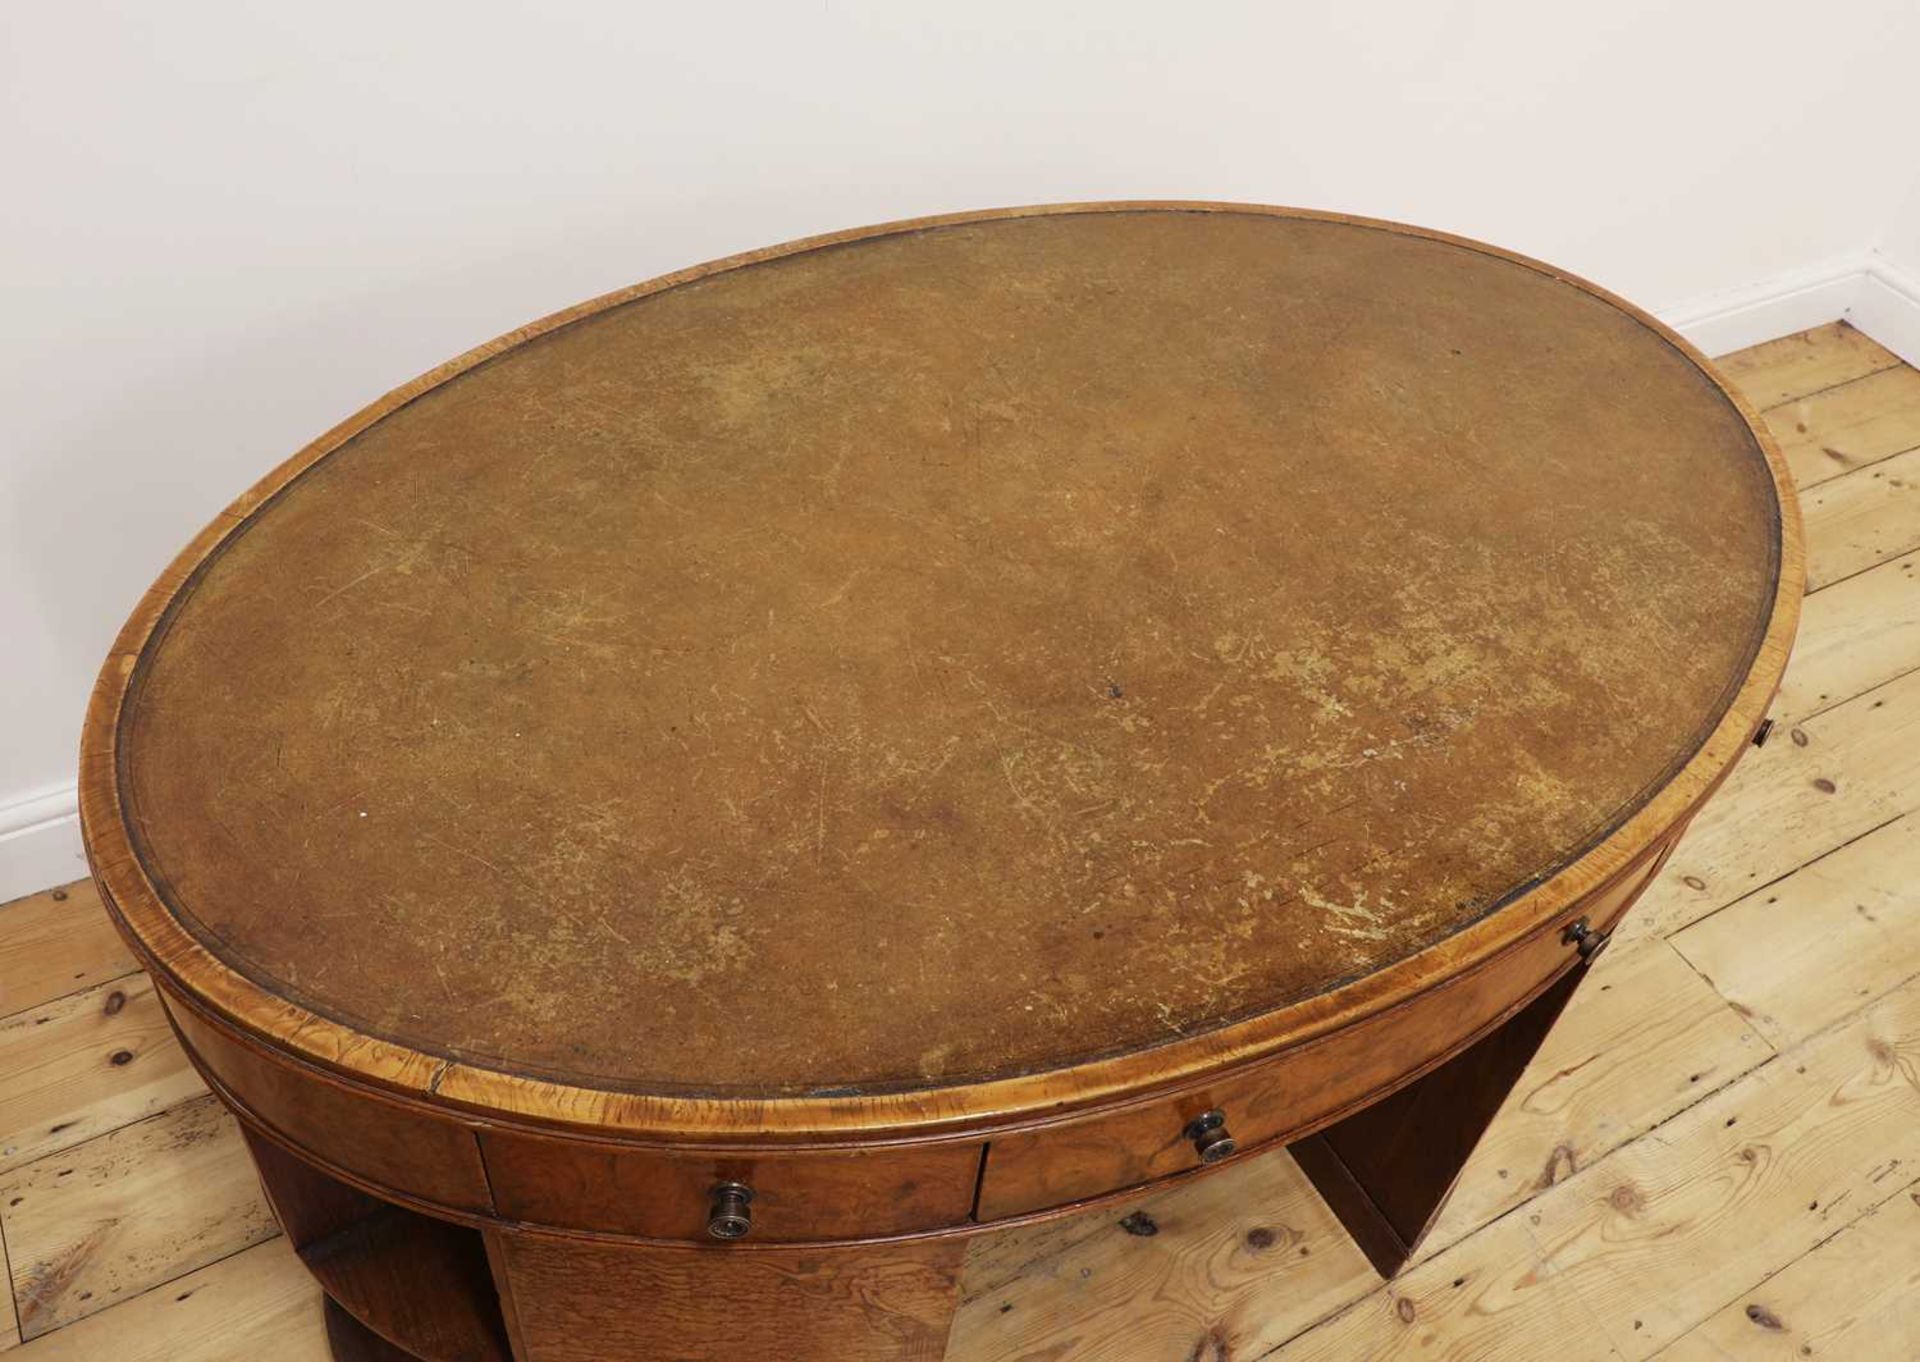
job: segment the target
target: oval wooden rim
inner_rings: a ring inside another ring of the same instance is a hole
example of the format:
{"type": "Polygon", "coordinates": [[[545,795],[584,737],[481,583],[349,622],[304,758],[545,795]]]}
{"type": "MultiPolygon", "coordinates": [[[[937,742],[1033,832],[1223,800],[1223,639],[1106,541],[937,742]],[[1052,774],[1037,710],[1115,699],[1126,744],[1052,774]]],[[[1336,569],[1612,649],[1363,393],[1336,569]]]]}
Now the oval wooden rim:
{"type": "Polygon", "coordinates": [[[1148,200],[1026,206],[916,218],[815,236],[694,266],[565,309],[479,346],[391,392],[320,436],[250,488],[195,537],[148,590],[114,642],[92,693],[83,730],[79,781],[82,833],[101,896],[142,961],[249,1033],[302,1058],[403,1094],[429,1097],[476,1112],[672,1139],[759,1135],[859,1138],[940,1131],[1123,1099],[1246,1063],[1411,1000],[1448,977],[1503,951],[1615,876],[1706,796],[1746,748],[1780,682],[1798,619],[1805,568],[1801,524],[1787,465],[1756,413],[1694,347],[1650,314],[1584,279],[1535,260],[1467,238],[1383,220],[1319,211],[1229,202],[1148,200]],[[1745,676],[1716,726],[1679,771],[1609,834],[1559,871],[1453,934],[1394,964],[1322,994],[1195,1036],[1066,1068],[934,1088],[831,1097],[746,1098],[666,1096],[571,1084],[445,1058],[363,1033],[271,993],[215,956],[171,913],[135,852],[117,779],[119,719],[142,652],[195,572],[249,516],[320,459],[417,396],[533,338],[610,308],[702,278],[807,251],[936,227],[1048,215],[1143,211],[1240,213],[1294,218],[1374,229],[1469,249],[1528,268],[1581,290],[1639,321],[1699,368],[1749,426],[1773,479],[1779,531],[1778,580],[1767,626],[1745,676]]]}

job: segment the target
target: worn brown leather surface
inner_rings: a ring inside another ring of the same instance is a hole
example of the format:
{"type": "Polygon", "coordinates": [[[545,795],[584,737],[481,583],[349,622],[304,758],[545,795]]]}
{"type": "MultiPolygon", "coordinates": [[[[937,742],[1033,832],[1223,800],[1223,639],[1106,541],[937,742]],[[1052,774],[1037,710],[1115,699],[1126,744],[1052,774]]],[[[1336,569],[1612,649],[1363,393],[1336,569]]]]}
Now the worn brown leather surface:
{"type": "Polygon", "coordinates": [[[204,570],[149,649],[123,721],[123,781],[141,854],[179,917],[232,966],[324,1015],[426,1051],[589,1084],[724,1094],[910,1087],[1028,1071],[1161,1042],[1304,998],[1426,947],[1568,861],[1646,799],[1699,744],[1748,666],[1773,592],[1778,517],[1764,461],[1740,415],[1691,363],[1640,322],[1578,288],[1489,253],[1364,226],[1247,214],[1144,211],[980,222],[842,244],[702,279],[571,324],[429,391],[350,441],[273,500],[204,570]]]}

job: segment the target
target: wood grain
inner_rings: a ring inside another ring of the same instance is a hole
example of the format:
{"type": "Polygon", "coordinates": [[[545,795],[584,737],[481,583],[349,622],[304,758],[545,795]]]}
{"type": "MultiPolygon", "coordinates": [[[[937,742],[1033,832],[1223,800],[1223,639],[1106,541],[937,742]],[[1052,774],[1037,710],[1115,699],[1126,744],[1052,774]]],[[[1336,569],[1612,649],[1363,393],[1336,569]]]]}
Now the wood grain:
{"type": "Polygon", "coordinates": [[[1657,1140],[1630,1145],[1538,1205],[1539,1224],[1528,1220],[1560,1287],[1573,1293],[1626,1357],[1647,1357],[1729,1298],[1780,1270],[1870,1207],[1902,1190],[1920,1157],[1920,1088],[1913,1076],[1920,1059],[1920,985],[1891,993],[1860,1018],[1763,1067],[1670,1122],[1657,1140]],[[1686,1289],[1650,1300],[1640,1284],[1663,1277],[1686,1279],[1686,1289]]]}
{"type": "Polygon", "coordinates": [[[1815,590],[1920,547],[1920,449],[1914,449],[1822,484],[1805,494],[1802,504],[1812,544],[1808,557],[1808,589],[1815,590]]]}
{"type": "Polygon", "coordinates": [[[885,1236],[967,1224],[980,1176],[982,1145],[968,1141],[878,1149],[826,1149],[790,1151],[647,1149],[579,1139],[563,1140],[498,1128],[482,1130],[478,1138],[496,1208],[503,1217],[532,1223],[698,1242],[705,1237],[715,1185],[739,1181],[754,1190],[752,1238],[757,1243],[885,1236]]]}
{"type": "MultiPolygon", "coordinates": [[[[1426,1362],[1620,1362],[1620,1355],[1548,1264],[1524,1216],[1508,1216],[1475,1235],[1471,1255],[1452,1249],[1415,1265],[1388,1287],[1376,1289],[1336,1316],[1264,1356],[1274,1362],[1383,1362],[1414,1357],[1426,1362]]],[[[1200,1362],[1218,1362],[1202,1353],[1200,1362]]]]}
{"type": "Polygon", "coordinates": [[[418,1355],[401,1349],[360,1323],[333,1299],[329,1297],[323,1300],[327,1340],[332,1356],[331,1362],[421,1362],[418,1355]]]}
{"type": "Polygon", "coordinates": [[[1806,1358],[1902,1361],[1920,1357],[1920,1228],[1920,1184],[1910,1184],[1902,1193],[1889,1198],[1774,1276],[1736,1298],[1657,1355],[1664,1362],[1801,1362],[1806,1358]]]}
{"type": "Polygon", "coordinates": [[[1901,364],[1764,411],[1763,416],[1777,440],[1801,491],[1920,445],[1920,371],[1901,364]]]}
{"type": "Polygon", "coordinates": [[[458,1210],[486,1210],[492,1205],[473,1129],[450,1115],[402,1104],[285,1058],[176,999],[170,1002],[172,1018],[193,1055],[217,1081],[226,1100],[244,1102],[250,1117],[316,1157],[380,1185],[395,1188],[458,1210]]]}
{"type": "Polygon", "coordinates": [[[1660,1127],[1657,1138],[1636,1141],[1545,1192],[1529,1207],[1416,1266],[1388,1287],[1280,1350],[1281,1359],[1435,1358],[1647,1357],[1828,1238],[1872,1206],[1902,1192],[1920,1151],[1920,1090],[1910,1077],[1920,1043],[1920,986],[1907,986],[1855,1021],[1761,1067],[1660,1127]]]}
{"type": "Polygon", "coordinates": [[[945,1351],[965,1246],[960,1240],[936,1239],[842,1249],[703,1250],[591,1244],[489,1230],[487,1248],[505,1288],[519,1362],[601,1362],[610,1357],[720,1362],[733,1358],[781,1358],[785,1362],[939,1362],[945,1351]]]}
{"type": "Polygon", "coordinates": [[[1393,1277],[1417,1250],[1481,1138],[1586,975],[1578,967],[1566,973],[1495,1030],[1416,1081],[1290,1146],[1293,1158],[1383,1277],[1393,1277]]]}
{"type": "Polygon", "coordinates": [[[387,1203],[327,1175],[244,1124],[240,1128],[246,1149],[258,1172],[264,1194],[278,1226],[297,1252],[343,1231],[385,1209],[387,1203]]]}
{"type": "Polygon", "coordinates": [[[1803,720],[1920,667],[1920,551],[1893,558],[1808,596],[1793,656],[1772,711],[1777,723],[1788,724],[1803,720]]]}
{"type": "Polygon", "coordinates": [[[1378,1283],[1372,1269],[1290,1159],[1279,1156],[1249,1161],[1118,1210],[981,1240],[967,1263],[965,1300],[956,1318],[948,1362],[998,1362],[1043,1358],[1055,1362],[1136,1362],[1140,1359],[1253,1359],[1378,1283]]]}
{"type": "Polygon", "coordinates": [[[1669,934],[1920,805],[1920,672],[1912,672],[1776,733],[1746,760],[1699,817],[1622,928],[1622,940],[1669,934]]]}
{"type": "Polygon", "coordinates": [[[1426,1257],[1468,1235],[1643,1134],[1772,1056],[1772,1048],[1665,942],[1612,948],[1599,961],[1541,1047],[1472,1156],[1420,1252],[1426,1257]]]}
{"type": "Polygon", "coordinates": [[[159,1112],[206,1090],[177,1044],[148,979],[137,974],[71,994],[0,1021],[0,1172],[159,1112]]]}
{"type": "Polygon", "coordinates": [[[0,1211],[23,1338],[32,1338],[276,1234],[235,1122],[211,1096],[195,1099],[77,1147],[17,1168],[0,1180],[0,1211]]]}
{"type": "Polygon", "coordinates": [[[9,1362],[250,1362],[333,1362],[326,1345],[320,1289],[283,1239],[276,1238],[164,1283],[23,1345],[9,1362]]]}
{"type": "Polygon", "coordinates": [[[1805,866],[1779,882],[1693,924],[1668,940],[1773,1045],[1785,1047],[1837,1022],[1920,973],[1920,816],[1906,815],[1805,866]]]}
{"type": "Polygon", "coordinates": [[[481,1233],[396,1208],[385,1208],[299,1250],[300,1257],[333,1301],[369,1330],[425,1362],[509,1362],[510,1350],[481,1233]]]}
{"type": "MultiPolygon", "coordinates": [[[[1079,1359],[1188,1354],[1183,1350],[1218,1338],[1229,1357],[1255,1356],[1378,1285],[1303,1180],[1281,1160],[1262,1160],[1143,1202],[1156,1231],[1146,1250],[1118,1227],[1123,1209],[990,1239],[977,1245],[966,1276],[969,1296],[956,1325],[954,1357],[985,1362],[1026,1355],[1079,1359]],[[1232,1229],[1264,1215],[1329,1275],[1302,1281],[1285,1265],[1272,1282],[1223,1283],[1204,1245],[1226,1246],[1232,1229]],[[1000,1304],[1024,1306],[1038,1292],[1031,1311],[999,1317],[1000,1304]],[[1128,1352],[1135,1339],[1149,1340],[1156,1351],[1128,1352]]],[[[1658,941],[1602,957],[1592,986],[1578,994],[1476,1154],[1422,1252],[1429,1258],[1454,1243],[1508,1242],[1515,1219],[1497,1220],[1770,1056],[1771,1052],[1673,951],[1658,941]]],[[[1451,1355],[1530,1358],[1546,1353],[1569,1320],[1565,1311],[1460,1293],[1447,1276],[1412,1328],[1399,1312],[1402,1297],[1385,1292],[1360,1316],[1377,1349],[1352,1356],[1386,1356],[1417,1347],[1438,1309],[1490,1316],[1465,1332],[1451,1355]]],[[[1351,1321],[1322,1356],[1344,1358],[1351,1321]]]]}
{"type": "Polygon", "coordinates": [[[84,880],[0,905],[0,1018],[88,987],[135,972],[137,966],[104,911],[94,881],[84,880]]]}
{"type": "Polygon", "coordinates": [[[1714,361],[1717,369],[1758,407],[1770,408],[1901,364],[1898,357],[1846,322],[1836,322],[1758,345],[1714,361]]]}

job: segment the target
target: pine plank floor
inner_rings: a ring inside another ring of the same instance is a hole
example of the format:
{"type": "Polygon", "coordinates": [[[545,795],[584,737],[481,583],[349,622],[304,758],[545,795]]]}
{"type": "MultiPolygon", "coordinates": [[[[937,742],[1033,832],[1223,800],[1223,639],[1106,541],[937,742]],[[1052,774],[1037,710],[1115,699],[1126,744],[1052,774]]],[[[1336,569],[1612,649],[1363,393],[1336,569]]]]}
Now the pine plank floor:
{"type": "MultiPolygon", "coordinates": [[[[1826,1357],[1871,1362],[1920,1360],[1920,371],[1838,323],[1760,346],[1721,361],[1774,430],[1802,489],[1814,589],[1768,745],[1752,754],[1689,834],[1507,1102],[1421,1254],[1393,1283],[1380,1283],[1287,1157],[1254,1160],[1124,1208],[974,1240],[948,1362],[1298,1362],[1305,1359],[1709,1360],[1826,1357]]],[[[86,881],[0,907],[0,1346],[22,1362],[74,1359],[323,1362],[327,1355],[317,1290],[273,1229],[232,1124],[195,1079],[86,881]]]]}

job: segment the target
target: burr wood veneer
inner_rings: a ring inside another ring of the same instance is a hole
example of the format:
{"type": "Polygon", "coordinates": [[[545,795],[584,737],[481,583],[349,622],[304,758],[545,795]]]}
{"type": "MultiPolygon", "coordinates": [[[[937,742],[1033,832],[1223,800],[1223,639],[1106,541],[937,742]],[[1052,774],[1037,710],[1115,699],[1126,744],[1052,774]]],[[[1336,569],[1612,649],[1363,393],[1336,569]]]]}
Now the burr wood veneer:
{"type": "Polygon", "coordinates": [[[1479,1135],[1617,922],[1760,725],[1791,641],[1804,569],[1784,468],[1751,414],[1689,346],[1633,307],[1545,265],[1435,232],[1331,215],[1218,204],[1098,204],[961,215],[842,233],[675,273],[521,329],[400,389],[294,456],[221,515],[153,586],[113,648],[93,698],[82,751],[83,823],[97,881],[203,1075],[242,1120],[276,1215],[325,1290],[342,1359],[938,1359],[966,1238],[1289,1147],[1382,1272],[1409,1255],[1479,1135]]]}

